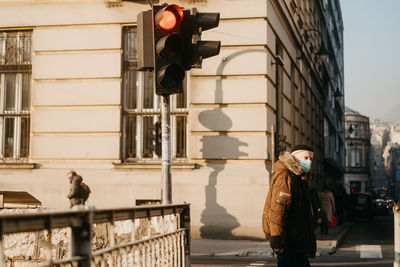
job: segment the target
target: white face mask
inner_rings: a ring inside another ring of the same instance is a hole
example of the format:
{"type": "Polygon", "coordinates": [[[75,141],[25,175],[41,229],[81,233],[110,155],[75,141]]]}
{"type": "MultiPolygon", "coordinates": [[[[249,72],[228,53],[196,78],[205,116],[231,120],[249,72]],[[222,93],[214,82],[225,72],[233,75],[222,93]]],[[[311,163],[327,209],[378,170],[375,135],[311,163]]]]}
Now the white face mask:
{"type": "Polygon", "coordinates": [[[312,163],[312,161],[310,160],[306,160],[302,159],[301,161],[300,159],[299,165],[303,167],[304,172],[308,172],[310,170],[312,163]]]}

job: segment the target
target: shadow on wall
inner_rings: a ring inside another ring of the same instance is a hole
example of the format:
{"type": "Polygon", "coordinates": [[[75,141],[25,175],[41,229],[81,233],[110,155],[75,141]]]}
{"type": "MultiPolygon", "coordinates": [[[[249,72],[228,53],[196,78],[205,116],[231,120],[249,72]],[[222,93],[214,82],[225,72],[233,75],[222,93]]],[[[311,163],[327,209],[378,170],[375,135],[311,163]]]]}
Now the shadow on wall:
{"type": "MultiPolygon", "coordinates": [[[[244,156],[248,156],[248,154],[240,151],[240,146],[248,146],[248,144],[226,134],[232,127],[232,121],[227,115],[222,112],[221,108],[215,108],[211,110],[206,110],[200,113],[198,119],[201,124],[212,131],[219,132],[217,136],[205,136],[201,139],[202,143],[202,156],[206,161],[206,166],[213,169],[209,176],[209,182],[205,189],[206,195],[206,205],[201,215],[200,221],[204,224],[200,229],[201,238],[219,238],[232,239],[239,237],[232,235],[232,230],[240,226],[239,222],[235,217],[228,213],[226,209],[217,203],[217,181],[218,176],[224,169],[228,159],[238,159],[244,156]]],[[[223,60],[217,68],[217,75],[221,75],[221,79],[216,80],[215,103],[223,103],[223,97],[222,82],[225,77],[222,72],[229,61],[238,56],[247,53],[264,51],[266,50],[244,50],[233,54],[223,60]]],[[[231,196],[230,201],[241,201],[241,199],[235,196],[231,196]]],[[[219,191],[224,193],[224,188],[220,186],[219,191]]],[[[235,206],[234,202],[232,205],[235,206]]]]}
{"type": "MultiPolygon", "coordinates": [[[[228,213],[226,209],[217,203],[217,180],[219,173],[224,170],[227,159],[221,159],[227,156],[225,154],[228,147],[230,157],[234,158],[238,158],[241,156],[247,156],[247,153],[238,151],[240,146],[247,146],[247,143],[241,142],[236,138],[225,136],[220,141],[221,135],[216,136],[204,136],[202,139],[203,149],[202,147],[203,158],[216,158],[214,159],[206,160],[206,166],[213,169],[209,176],[209,182],[205,189],[206,197],[205,195],[206,203],[205,208],[202,213],[200,221],[204,224],[200,229],[201,237],[204,238],[233,238],[232,230],[240,226],[240,225],[236,218],[228,213]]],[[[219,189],[222,193],[225,188],[220,187],[219,189]]],[[[229,116],[225,117],[230,121],[229,116]]],[[[232,201],[236,199],[238,198],[232,198],[232,201]]]]}

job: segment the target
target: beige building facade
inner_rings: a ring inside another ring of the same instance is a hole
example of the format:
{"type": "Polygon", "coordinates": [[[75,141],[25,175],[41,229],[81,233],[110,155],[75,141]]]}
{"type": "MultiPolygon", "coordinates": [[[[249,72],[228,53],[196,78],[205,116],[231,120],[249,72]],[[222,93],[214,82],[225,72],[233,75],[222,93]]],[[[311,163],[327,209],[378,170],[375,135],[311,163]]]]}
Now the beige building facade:
{"type": "MultiPolygon", "coordinates": [[[[289,150],[295,143],[307,143],[315,149],[316,154],[310,178],[315,186],[340,183],[344,162],[343,113],[343,40],[339,1],[283,0],[246,0],[178,1],[173,2],[186,8],[195,7],[202,12],[221,12],[220,27],[202,33],[205,40],[221,40],[222,48],[218,56],[204,60],[202,69],[193,69],[187,73],[185,94],[171,96],[172,128],[172,198],[174,203],[191,202],[192,236],[197,237],[262,237],[261,215],[271,176],[272,165],[282,145],[289,150]],[[324,60],[317,52],[323,43],[332,53],[324,60]]],[[[136,20],[138,12],[149,9],[146,1],[62,0],[0,1],[0,118],[1,140],[0,186],[2,191],[26,191],[41,201],[44,208],[67,209],[69,184],[65,174],[71,169],[75,169],[92,189],[88,204],[101,208],[130,206],[143,202],[160,199],[161,169],[156,125],[159,121],[159,100],[152,90],[152,73],[137,71],[136,20]]]]}
{"type": "Polygon", "coordinates": [[[369,117],[362,115],[358,112],[346,107],[346,119],[345,123],[346,131],[346,152],[347,150],[346,161],[345,188],[347,193],[358,192],[368,193],[372,191],[371,188],[372,184],[371,177],[371,139],[370,122],[369,117]]]}

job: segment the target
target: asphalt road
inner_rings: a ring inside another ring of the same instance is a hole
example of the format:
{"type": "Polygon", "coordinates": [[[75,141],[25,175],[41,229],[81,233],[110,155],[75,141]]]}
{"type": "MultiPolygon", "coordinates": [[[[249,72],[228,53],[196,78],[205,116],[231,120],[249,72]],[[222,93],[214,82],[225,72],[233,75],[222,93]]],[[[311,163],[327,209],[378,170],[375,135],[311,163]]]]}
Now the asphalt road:
{"type": "MultiPolygon", "coordinates": [[[[394,259],[393,232],[393,214],[386,216],[379,216],[375,217],[373,223],[362,219],[357,220],[346,236],[341,246],[334,254],[315,258],[310,260],[312,267],[326,266],[355,267],[359,266],[378,267],[392,267],[394,259]]],[[[276,260],[273,258],[239,257],[192,256],[192,267],[198,267],[203,266],[207,267],[226,266],[242,267],[269,266],[276,266],[276,260]]]]}

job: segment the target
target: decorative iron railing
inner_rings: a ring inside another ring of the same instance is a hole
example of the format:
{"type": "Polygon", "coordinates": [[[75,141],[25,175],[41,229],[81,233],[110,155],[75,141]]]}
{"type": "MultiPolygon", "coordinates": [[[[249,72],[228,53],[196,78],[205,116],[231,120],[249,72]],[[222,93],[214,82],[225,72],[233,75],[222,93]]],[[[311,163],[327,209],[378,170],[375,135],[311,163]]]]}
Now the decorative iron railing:
{"type": "Polygon", "coordinates": [[[171,266],[176,267],[185,267],[190,266],[190,205],[186,204],[168,205],[140,206],[132,208],[108,209],[102,210],[89,209],[83,206],[78,210],[73,210],[61,212],[38,212],[26,214],[0,215],[0,258],[1,266],[14,266],[13,262],[5,254],[4,240],[9,236],[17,233],[38,232],[47,231],[45,242],[46,255],[45,259],[33,259],[29,266],[49,266],[70,267],[74,266],[85,267],[91,266],[112,267],[122,266],[141,267],[171,266]],[[69,248],[67,255],[54,255],[54,244],[52,244],[52,233],[61,228],[70,228],[68,244],[69,248]],[[107,244],[100,248],[93,248],[94,234],[92,230],[102,224],[107,224],[107,244]],[[115,223],[126,222],[129,227],[124,240],[115,240],[115,223]],[[137,235],[139,227],[142,233],[137,235]]]}

